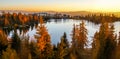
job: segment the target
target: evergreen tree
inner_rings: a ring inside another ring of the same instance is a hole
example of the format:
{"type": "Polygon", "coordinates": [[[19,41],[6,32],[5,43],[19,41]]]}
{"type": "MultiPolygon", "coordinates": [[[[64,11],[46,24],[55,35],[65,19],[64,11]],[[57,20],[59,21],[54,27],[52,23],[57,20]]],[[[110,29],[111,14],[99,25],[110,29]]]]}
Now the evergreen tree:
{"type": "Polygon", "coordinates": [[[114,26],[113,25],[109,27],[108,23],[105,23],[103,22],[100,27],[99,33],[96,33],[94,37],[95,40],[93,40],[93,46],[92,44],[93,52],[93,58],[96,59],[113,59],[113,52],[115,52],[116,42],[116,36],[114,34],[114,26]],[[94,50],[94,48],[95,48],[95,49],[94,50]],[[109,53],[109,54],[108,55],[108,53],[109,53]]]}
{"type": "Polygon", "coordinates": [[[30,53],[29,52],[28,59],[32,59],[32,57],[30,53]]]}
{"type": "Polygon", "coordinates": [[[58,57],[58,53],[57,55],[58,49],[56,45],[53,45],[53,59],[57,59],[58,57]]]}
{"type": "Polygon", "coordinates": [[[19,59],[19,58],[15,50],[13,48],[12,50],[10,46],[7,46],[9,47],[5,50],[7,51],[3,51],[2,59],[19,59]]]}
{"type": "Polygon", "coordinates": [[[99,33],[97,31],[94,35],[92,45],[92,59],[97,59],[97,56],[99,49],[100,46],[98,38],[99,38],[99,33]]]}
{"type": "Polygon", "coordinates": [[[7,18],[5,18],[4,21],[4,26],[9,26],[10,24],[7,18]]]}
{"type": "Polygon", "coordinates": [[[64,59],[68,57],[69,51],[69,44],[67,40],[66,33],[63,33],[65,34],[61,37],[61,41],[62,42],[58,43],[57,49],[58,47],[58,54],[57,52],[58,56],[58,59],[64,59]]]}
{"type": "Polygon", "coordinates": [[[120,33],[119,31],[118,42],[119,47],[120,45],[120,33]]]}
{"type": "Polygon", "coordinates": [[[29,37],[23,37],[22,41],[21,42],[20,51],[19,56],[20,54],[20,59],[27,59],[31,56],[30,55],[29,42],[29,37]]]}
{"type": "Polygon", "coordinates": [[[70,58],[72,59],[76,59],[77,57],[76,51],[77,53],[76,48],[77,50],[76,45],[75,33],[76,25],[75,24],[73,25],[72,36],[71,34],[72,38],[72,43],[71,41],[72,44],[70,50],[70,58]]]}
{"type": "Polygon", "coordinates": [[[118,42],[116,49],[116,55],[114,59],[120,59],[120,33],[119,31],[118,42]]]}
{"type": "Polygon", "coordinates": [[[87,44],[87,28],[86,30],[85,25],[83,21],[81,21],[83,22],[79,24],[81,25],[78,25],[74,26],[72,36],[73,34],[72,39],[72,50],[73,52],[72,53],[76,55],[77,55],[78,58],[82,58],[83,52],[84,52],[84,48],[87,44]]]}
{"type": "Polygon", "coordinates": [[[31,41],[29,47],[32,58],[33,59],[40,59],[40,52],[38,48],[37,43],[33,41],[31,41]]]}
{"type": "Polygon", "coordinates": [[[43,58],[48,59],[52,57],[50,56],[52,52],[51,50],[52,48],[50,39],[50,35],[49,35],[45,26],[43,23],[43,19],[44,18],[40,17],[40,25],[37,30],[37,35],[35,37],[37,40],[37,44],[38,48],[40,51],[40,58],[43,58]],[[49,48],[48,49],[48,47],[49,47],[49,48]]]}
{"type": "Polygon", "coordinates": [[[13,32],[12,39],[11,48],[15,49],[17,53],[20,51],[20,47],[21,41],[17,33],[16,29],[14,29],[14,34],[13,32]]]}
{"type": "Polygon", "coordinates": [[[104,53],[106,57],[105,59],[114,59],[115,58],[115,54],[116,44],[117,46],[116,37],[118,36],[114,35],[114,25],[112,25],[114,24],[110,25],[109,32],[108,36],[106,40],[106,44],[104,53]],[[108,54],[109,54],[109,55],[108,56],[108,54]]]}
{"type": "Polygon", "coordinates": [[[0,58],[2,54],[2,51],[6,49],[8,44],[7,36],[5,34],[1,29],[0,32],[0,58]]]}

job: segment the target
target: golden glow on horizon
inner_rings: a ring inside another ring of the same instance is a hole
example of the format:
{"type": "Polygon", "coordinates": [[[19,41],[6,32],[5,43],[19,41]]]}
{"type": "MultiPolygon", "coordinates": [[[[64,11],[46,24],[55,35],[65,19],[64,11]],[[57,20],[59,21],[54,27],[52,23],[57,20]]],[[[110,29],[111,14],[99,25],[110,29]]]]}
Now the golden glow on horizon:
{"type": "Polygon", "coordinates": [[[120,12],[120,0],[87,0],[84,2],[80,2],[82,0],[78,0],[80,1],[76,0],[77,1],[79,2],[75,2],[73,0],[73,3],[68,1],[68,3],[64,4],[66,3],[61,4],[63,3],[57,3],[53,4],[55,3],[47,4],[48,3],[44,4],[30,4],[26,5],[28,4],[24,5],[24,4],[17,5],[17,7],[13,5],[9,6],[3,6],[1,7],[0,5],[0,9],[3,10],[20,10],[35,11],[86,11],[101,12],[120,12]],[[86,2],[87,1],[89,2],[86,2]]]}

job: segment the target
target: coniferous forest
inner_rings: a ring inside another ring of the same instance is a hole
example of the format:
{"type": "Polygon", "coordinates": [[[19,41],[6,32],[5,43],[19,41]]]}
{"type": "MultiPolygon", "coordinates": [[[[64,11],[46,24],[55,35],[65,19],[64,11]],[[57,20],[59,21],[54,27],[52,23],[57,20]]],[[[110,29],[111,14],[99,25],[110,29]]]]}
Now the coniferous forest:
{"type": "MultiPolygon", "coordinates": [[[[16,14],[16,13],[11,14],[9,13],[2,13],[4,14],[0,15],[0,59],[120,59],[120,32],[118,35],[113,32],[115,32],[114,29],[115,29],[113,24],[111,22],[111,24],[107,21],[105,21],[105,19],[107,20],[111,18],[111,17],[107,19],[103,17],[101,17],[100,24],[101,24],[99,29],[100,30],[95,33],[93,38],[92,39],[91,48],[86,47],[88,42],[88,36],[87,38],[88,33],[88,29],[85,26],[85,22],[83,21],[78,25],[73,24],[73,27],[71,33],[72,40],[69,44],[68,39],[66,33],[64,32],[60,39],[56,39],[61,41],[59,42],[55,45],[51,43],[51,36],[48,32],[47,28],[44,23],[49,20],[47,18],[33,14],[26,15],[21,13],[16,14]],[[22,35],[21,37],[18,35],[17,30],[23,31],[25,33],[29,27],[34,27],[32,26],[36,26],[37,30],[35,36],[34,34],[35,39],[34,41],[30,40],[32,41],[29,40],[29,36],[22,35]],[[13,33],[11,38],[8,38],[7,36],[12,29],[14,33],[13,33]]],[[[115,16],[114,19],[116,19],[115,16]]],[[[94,21],[94,20],[95,19],[91,20],[94,21]]],[[[112,18],[111,20],[113,20],[112,18]]]]}

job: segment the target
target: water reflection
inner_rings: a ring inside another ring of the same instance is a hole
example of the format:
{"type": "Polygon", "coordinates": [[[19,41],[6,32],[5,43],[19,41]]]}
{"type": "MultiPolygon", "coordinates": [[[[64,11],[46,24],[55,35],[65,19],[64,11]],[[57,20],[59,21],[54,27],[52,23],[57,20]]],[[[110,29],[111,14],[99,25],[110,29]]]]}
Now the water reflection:
{"type": "MultiPolygon", "coordinates": [[[[65,20],[61,19],[61,22],[57,23],[56,22],[46,23],[46,25],[50,34],[52,38],[52,43],[57,44],[60,40],[60,39],[64,32],[68,33],[67,34],[67,37],[70,43],[71,39],[71,36],[70,35],[72,31],[73,25],[74,24],[79,24],[83,21],[81,20],[75,20],[71,19],[67,20],[69,19],[65,20]]],[[[86,25],[86,27],[88,30],[88,37],[89,43],[88,44],[92,43],[91,42],[92,36],[93,36],[95,32],[99,30],[99,26],[101,26],[99,24],[95,25],[96,24],[86,21],[84,21],[86,25]]],[[[54,20],[53,18],[52,20],[54,20]]]]}
{"type": "MultiPolygon", "coordinates": [[[[71,40],[71,36],[70,36],[73,26],[73,24],[80,24],[82,20],[78,20],[68,19],[51,19],[49,20],[45,23],[45,24],[47,28],[49,33],[51,36],[51,40],[53,44],[57,44],[60,40],[60,39],[64,32],[66,32],[68,40],[69,40],[70,43],[71,40]]],[[[32,25],[28,28],[18,28],[17,31],[18,35],[21,36],[23,35],[26,36],[28,35],[30,38],[30,40],[35,40],[34,36],[36,33],[36,29],[38,25],[32,25]]],[[[93,37],[95,32],[99,30],[100,24],[95,24],[91,22],[85,21],[84,21],[86,25],[86,27],[88,31],[88,41],[89,43],[87,44],[91,44],[92,40],[92,36],[93,37]]],[[[117,33],[117,35],[120,31],[120,26],[119,28],[120,22],[114,22],[115,28],[115,33],[117,33]]],[[[8,33],[8,37],[11,37],[14,31],[11,29],[3,29],[6,33],[7,35],[8,33]]]]}

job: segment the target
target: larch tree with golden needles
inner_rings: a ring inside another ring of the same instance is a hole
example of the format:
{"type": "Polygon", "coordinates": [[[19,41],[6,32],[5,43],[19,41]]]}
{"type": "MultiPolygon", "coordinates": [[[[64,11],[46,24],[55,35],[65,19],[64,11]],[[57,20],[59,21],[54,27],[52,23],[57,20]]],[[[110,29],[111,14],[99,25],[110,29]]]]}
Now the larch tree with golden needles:
{"type": "Polygon", "coordinates": [[[45,26],[43,22],[43,18],[41,16],[40,19],[40,27],[39,25],[37,31],[37,35],[35,35],[35,37],[37,40],[37,45],[40,52],[40,58],[45,58],[46,59],[51,58],[51,54],[52,48],[51,44],[50,35],[49,35],[45,26]],[[49,48],[48,49],[48,47],[49,47],[49,48]]]}

